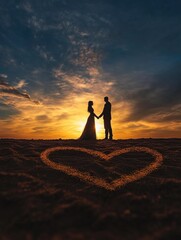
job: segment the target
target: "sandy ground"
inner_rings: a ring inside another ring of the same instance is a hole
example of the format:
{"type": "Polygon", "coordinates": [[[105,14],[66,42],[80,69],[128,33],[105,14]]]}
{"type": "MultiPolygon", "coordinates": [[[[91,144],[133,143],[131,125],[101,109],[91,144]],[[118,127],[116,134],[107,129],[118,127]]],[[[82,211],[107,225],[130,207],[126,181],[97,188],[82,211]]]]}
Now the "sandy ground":
{"type": "Polygon", "coordinates": [[[137,239],[141,240],[158,239],[176,240],[181,238],[181,139],[143,139],[135,140],[99,141],[94,142],[70,140],[22,140],[0,139],[0,239],[40,239],[44,240],[49,239],[137,239]],[[151,169],[156,162],[156,157],[147,151],[138,152],[132,151],[122,154],[117,152],[125,148],[140,147],[153,149],[159,152],[163,158],[156,167],[151,169]],[[51,151],[47,157],[49,164],[40,157],[42,152],[49,148],[60,147],[57,151],[51,151]],[[88,149],[87,152],[80,149],[88,149]],[[141,171],[142,177],[138,177],[141,171]]]}

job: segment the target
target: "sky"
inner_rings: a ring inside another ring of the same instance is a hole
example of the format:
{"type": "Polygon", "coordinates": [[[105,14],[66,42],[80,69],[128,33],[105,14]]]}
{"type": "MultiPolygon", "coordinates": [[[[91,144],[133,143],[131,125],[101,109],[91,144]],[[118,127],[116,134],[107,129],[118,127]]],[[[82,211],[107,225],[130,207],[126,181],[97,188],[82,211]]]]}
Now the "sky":
{"type": "MultiPolygon", "coordinates": [[[[41,1],[33,0],[0,0],[0,7],[0,138],[50,139],[78,139],[84,127],[88,116],[87,103],[91,99],[94,103],[94,110],[97,115],[101,114],[104,104],[104,97],[108,96],[112,105],[112,123],[114,139],[141,138],[162,138],[181,137],[181,13],[181,0],[175,0],[80,0],[45,0],[41,1]]],[[[96,120],[97,138],[104,138],[103,118],[96,120]]]]}

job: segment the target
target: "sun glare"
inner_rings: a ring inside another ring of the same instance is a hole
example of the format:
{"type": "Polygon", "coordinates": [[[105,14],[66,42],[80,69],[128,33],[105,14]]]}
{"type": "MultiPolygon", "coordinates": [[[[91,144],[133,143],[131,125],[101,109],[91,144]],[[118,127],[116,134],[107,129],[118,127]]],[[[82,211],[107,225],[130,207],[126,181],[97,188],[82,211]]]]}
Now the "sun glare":
{"type": "MultiPolygon", "coordinates": [[[[104,135],[104,128],[102,120],[100,123],[100,120],[95,120],[96,135],[98,139],[103,137],[104,135]]],[[[77,128],[80,133],[80,136],[83,131],[85,127],[86,121],[86,120],[84,121],[78,121],[77,128]]]]}
{"type": "Polygon", "coordinates": [[[97,123],[96,121],[96,132],[99,133],[101,129],[101,127],[100,123],[97,123]]]}
{"type": "Polygon", "coordinates": [[[82,132],[84,129],[86,122],[82,121],[78,121],[77,126],[78,131],[82,132]]]}
{"type": "Polygon", "coordinates": [[[104,128],[103,127],[103,123],[97,122],[98,121],[95,122],[96,128],[96,132],[97,138],[102,138],[103,136],[104,128]]]}

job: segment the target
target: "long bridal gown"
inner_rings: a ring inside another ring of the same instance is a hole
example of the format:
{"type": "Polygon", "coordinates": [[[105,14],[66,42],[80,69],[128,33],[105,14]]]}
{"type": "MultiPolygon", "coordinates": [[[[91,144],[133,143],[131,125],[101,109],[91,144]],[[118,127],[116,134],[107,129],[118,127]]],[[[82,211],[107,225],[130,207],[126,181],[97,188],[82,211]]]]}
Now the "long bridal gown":
{"type": "Polygon", "coordinates": [[[79,139],[82,140],[96,140],[96,134],[95,125],[95,121],[94,117],[96,116],[94,113],[94,109],[91,107],[89,107],[88,112],[90,112],[90,114],[88,118],[84,129],[82,134],[79,139]]]}

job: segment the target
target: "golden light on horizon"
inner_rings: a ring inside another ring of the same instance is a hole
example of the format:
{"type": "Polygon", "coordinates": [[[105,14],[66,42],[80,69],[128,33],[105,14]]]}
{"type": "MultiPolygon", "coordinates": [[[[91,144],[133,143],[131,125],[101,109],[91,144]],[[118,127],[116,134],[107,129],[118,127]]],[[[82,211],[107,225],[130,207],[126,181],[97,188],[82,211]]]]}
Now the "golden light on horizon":
{"type": "MultiPolygon", "coordinates": [[[[1,130],[0,137],[4,138],[47,139],[77,139],[81,136],[90,113],[87,112],[87,104],[88,100],[93,100],[94,104],[94,112],[97,116],[101,114],[104,104],[102,96],[107,95],[103,92],[101,95],[96,92],[97,86],[94,95],[86,93],[79,94],[73,93],[65,98],[64,100],[60,100],[52,101],[50,97],[44,97],[41,104],[37,105],[30,101],[25,101],[21,98],[17,100],[13,97],[13,107],[17,109],[21,109],[21,112],[12,116],[8,119],[1,119],[1,130]]],[[[113,139],[143,138],[152,137],[180,137],[180,133],[177,130],[181,123],[169,123],[169,130],[168,127],[168,123],[158,122],[152,121],[152,119],[146,119],[141,121],[129,122],[124,120],[129,115],[132,110],[132,105],[126,101],[118,102],[112,97],[109,98],[112,104],[112,117],[113,139]]],[[[104,139],[104,127],[103,118],[95,119],[96,135],[97,139],[104,139]]]]}
{"type": "Polygon", "coordinates": [[[101,138],[103,138],[104,134],[104,128],[102,120],[101,122],[97,122],[101,120],[97,120],[95,123],[96,131],[96,135],[98,139],[101,138]]]}
{"type": "MultiPolygon", "coordinates": [[[[103,138],[104,136],[104,128],[102,119],[99,120],[95,119],[95,123],[96,135],[97,139],[103,138]]],[[[82,120],[80,121],[78,121],[76,125],[78,126],[77,129],[78,132],[80,132],[80,136],[83,131],[85,127],[86,123],[86,121],[82,120]]]]}

